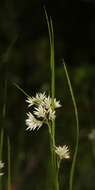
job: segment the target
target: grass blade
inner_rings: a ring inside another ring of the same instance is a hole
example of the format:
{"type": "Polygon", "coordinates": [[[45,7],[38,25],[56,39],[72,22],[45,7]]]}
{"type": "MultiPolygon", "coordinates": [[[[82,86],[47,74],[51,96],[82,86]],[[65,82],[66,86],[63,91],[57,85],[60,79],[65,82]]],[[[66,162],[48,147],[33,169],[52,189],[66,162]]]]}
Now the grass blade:
{"type": "Polygon", "coordinates": [[[64,64],[64,68],[68,84],[72,100],[74,107],[75,116],[76,120],[76,142],[74,154],[71,168],[70,177],[69,186],[69,190],[73,190],[73,185],[74,175],[75,167],[77,156],[78,151],[79,139],[79,124],[78,111],[74,95],[72,87],[69,76],[66,66],[65,62],[64,64]]]}

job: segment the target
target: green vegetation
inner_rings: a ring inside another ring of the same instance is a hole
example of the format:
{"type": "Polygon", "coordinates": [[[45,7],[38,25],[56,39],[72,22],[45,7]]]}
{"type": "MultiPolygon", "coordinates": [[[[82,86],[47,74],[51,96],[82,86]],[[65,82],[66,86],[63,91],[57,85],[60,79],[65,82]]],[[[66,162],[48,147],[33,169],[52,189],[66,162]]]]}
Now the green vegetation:
{"type": "MultiPolygon", "coordinates": [[[[37,16],[33,15],[33,8],[31,8],[31,14],[27,16],[26,21],[24,16],[30,13],[29,8],[24,14],[24,8],[26,3],[21,6],[16,5],[14,10],[11,2],[7,5],[5,1],[0,8],[2,17],[0,27],[1,27],[0,62],[0,158],[5,164],[1,171],[5,173],[0,180],[0,189],[4,190],[8,184],[8,190],[15,188],[22,190],[31,189],[35,190],[42,189],[51,190],[50,183],[51,179],[50,172],[51,166],[50,162],[49,138],[48,131],[44,125],[38,132],[26,131],[26,126],[25,121],[27,117],[26,113],[28,112],[27,104],[25,100],[27,95],[31,96],[35,96],[36,92],[44,92],[44,91],[52,96],[52,104],[55,96],[61,102],[62,106],[57,112],[56,123],[56,128],[54,120],[52,123],[53,141],[57,145],[67,144],[69,146],[70,154],[70,160],[61,162],[60,170],[58,173],[58,178],[60,189],[71,190],[95,190],[95,182],[94,178],[95,174],[94,168],[95,162],[95,143],[94,132],[95,114],[95,90],[94,86],[95,76],[95,67],[93,63],[94,59],[94,48],[88,47],[82,49],[79,47],[80,43],[88,43],[81,39],[80,42],[73,37],[71,28],[66,25],[69,21],[64,20],[64,26],[56,19],[57,17],[52,10],[50,14],[53,20],[53,25],[50,17],[48,24],[50,43],[49,42],[45,14],[43,17],[41,10],[37,12],[36,10],[37,16]],[[76,127],[75,114],[72,99],[70,96],[70,89],[67,84],[68,74],[66,79],[66,67],[69,72],[69,77],[73,88],[79,115],[80,130],[79,141],[79,149],[78,146],[78,129],[76,127]],[[62,64],[63,56],[66,62],[65,73],[64,70],[64,65],[62,64]],[[77,129],[77,140],[76,137],[76,129],[77,129]],[[9,23],[12,23],[8,29],[9,23]],[[73,41],[73,45],[69,43],[73,41]],[[78,156],[77,153],[77,147],[78,149],[78,156]],[[77,49],[75,46],[77,43],[77,49]],[[72,171],[70,176],[70,170],[72,171]],[[5,84],[7,80],[7,85],[5,84]]],[[[54,168],[56,160],[54,152],[52,152],[52,161],[54,168]]],[[[54,179],[57,178],[55,169],[53,175],[55,175],[54,179]]],[[[77,36],[78,36],[76,29],[75,31],[77,36]]],[[[74,21],[74,14],[72,17],[74,21]]]]}

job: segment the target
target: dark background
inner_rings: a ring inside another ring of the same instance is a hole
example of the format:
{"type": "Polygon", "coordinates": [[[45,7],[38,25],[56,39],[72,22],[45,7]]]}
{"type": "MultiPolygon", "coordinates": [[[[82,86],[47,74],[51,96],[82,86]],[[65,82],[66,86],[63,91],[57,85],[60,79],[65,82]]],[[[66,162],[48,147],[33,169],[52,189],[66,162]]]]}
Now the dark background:
{"type": "Polygon", "coordinates": [[[34,133],[25,131],[26,127],[25,124],[26,114],[28,110],[25,100],[26,99],[25,95],[18,90],[13,84],[15,82],[30,95],[35,95],[36,92],[43,91],[49,92],[50,87],[49,48],[49,41],[47,25],[43,6],[45,6],[48,14],[52,19],[54,28],[55,40],[55,53],[56,75],[56,96],[61,102],[63,106],[57,113],[56,136],[56,144],[68,144],[71,152],[71,157],[70,161],[64,161],[60,170],[60,189],[68,189],[69,174],[71,165],[75,142],[75,120],[73,107],[62,63],[63,57],[66,63],[72,84],[79,112],[80,130],[79,148],[75,175],[74,190],[94,190],[95,188],[95,139],[91,142],[88,138],[88,135],[95,126],[95,89],[94,85],[95,81],[95,6],[95,0],[62,0],[56,1],[42,0],[44,1],[34,0],[21,1],[15,0],[1,0],[0,3],[0,126],[4,128],[5,133],[4,140],[4,145],[3,158],[5,163],[4,187],[6,190],[7,176],[7,135],[10,135],[12,154],[11,153],[12,161],[12,189],[15,190],[23,189],[34,190],[43,189],[50,190],[48,173],[49,167],[48,161],[49,159],[49,144],[48,133],[45,127],[34,133]],[[5,101],[4,94],[4,85],[7,78],[7,101],[6,118],[3,120],[2,112],[5,101]]]}

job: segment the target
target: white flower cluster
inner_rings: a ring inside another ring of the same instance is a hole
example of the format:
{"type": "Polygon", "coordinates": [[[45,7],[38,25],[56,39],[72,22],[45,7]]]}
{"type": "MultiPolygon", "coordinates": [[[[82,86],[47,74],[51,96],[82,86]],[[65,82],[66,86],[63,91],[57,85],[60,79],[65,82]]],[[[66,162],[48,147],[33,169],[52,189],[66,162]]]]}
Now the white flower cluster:
{"type": "Polygon", "coordinates": [[[55,151],[58,156],[59,156],[60,160],[65,159],[69,159],[70,157],[68,146],[64,145],[65,146],[61,146],[55,147],[55,151]]]}
{"type": "Polygon", "coordinates": [[[0,159],[0,176],[1,176],[5,173],[1,172],[2,168],[4,168],[4,164],[0,159]]]}
{"type": "Polygon", "coordinates": [[[28,118],[26,120],[26,125],[28,126],[27,129],[31,130],[35,130],[36,128],[39,129],[43,124],[44,123],[48,122],[46,121],[51,121],[55,119],[56,115],[55,114],[55,109],[61,107],[60,102],[55,100],[57,99],[55,98],[53,102],[51,97],[50,99],[50,96],[47,97],[45,93],[37,93],[35,97],[28,97],[26,101],[29,105],[27,106],[30,107],[32,106],[34,108],[33,113],[30,112],[27,114],[28,118]]]}

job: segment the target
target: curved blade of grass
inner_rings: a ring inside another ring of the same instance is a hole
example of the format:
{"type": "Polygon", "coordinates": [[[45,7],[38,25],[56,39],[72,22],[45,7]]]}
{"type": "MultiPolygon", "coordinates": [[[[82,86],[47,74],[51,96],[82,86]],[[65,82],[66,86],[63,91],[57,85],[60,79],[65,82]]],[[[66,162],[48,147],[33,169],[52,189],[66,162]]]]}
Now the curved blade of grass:
{"type": "Polygon", "coordinates": [[[8,149],[8,190],[11,190],[11,146],[10,139],[11,138],[7,137],[7,141],[8,149]]]}
{"type": "MultiPolygon", "coordinates": [[[[5,53],[1,56],[0,55],[1,60],[2,58],[1,63],[3,62],[4,63],[7,65],[5,65],[5,75],[4,90],[4,100],[2,114],[3,123],[4,123],[6,115],[6,109],[7,95],[7,76],[8,64],[5,63],[9,62],[8,61],[8,59],[13,46],[15,43],[17,39],[17,35],[13,40],[5,53]]],[[[0,160],[2,160],[3,149],[4,139],[4,129],[2,126],[1,130],[0,139],[0,160]]],[[[0,178],[0,190],[2,190],[2,181],[1,183],[2,178],[0,178]]],[[[9,178],[11,177],[9,176],[8,176],[9,178]]],[[[8,161],[9,163],[9,160],[8,161]]],[[[8,169],[9,171],[9,168],[8,169]]],[[[9,172],[8,173],[9,175],[9,172]]]]}
{"type": "MultiPolygon", "coordinates": [[[[44,10],[47,23],[49,36],[50,46],[50,50],[52,46],[52,38],[51,29],[50,22],[48,17],[47,12],[44,6],[44,10]]],[[[51,49],[50,52],[50,66],[52,69],[51,58],[51,49]]]]}
{"type": "Polygon", "coordinates": [[[28,95],[18,84],[14,83],[12,84],[23,93],[26,97],[30,98],[32,97],[28,95]]]}
{"type": "MultiPolygon", "coordinates": [[[[52,98],[54,101],[55,93],[55,64],[54,51],[54,35],[53,26],[52,19],[50,18],[51,32],[52,41],[51,46],[51,88],[52,98]]],[[[54,105],[53,104],[53,106],[54,106],[54,105]]]]}
{"type": "Polygon", "coordinates": [[[0,56],[0,58],[1,58],[3,63],[6,63],[7,62],[11,51],[14,45],[17,40],[18,36],[16,36],[12,41],[8,48],[7,48],[6,52],[2,53],[4,54],[0,56]]]}
{"type": "MultiPolygon", "coordinates": [[[[51,34],[51,42],[50,47],[51,55],[50,59],[51,71],[51,91],[52,103],[52,107],[54,111],[54,106],[55,90],[55,62],[54,47],[54,34],[53,25],[51,17],[50,16],[50,20],[51,34]]],[[[53,150],[53,156],[52,154],[53,158],[54,169],[55,171],[54,170],[55,185],[55,190],[59,190],[59,184],[58,177],[57,164],[56,155],[54,150],[55,144],[55,120],[53,120],[52,123],[52,128],[53,144],[53,148],[52,146],[53,150]]]]}
{"type": "MultiPolygon", "coordinates": [[[[53,110],[54,108],[54,104],[55,90],[55,66],[54,51],[54,36],[53,25],[51,17],[50,18],[50,22],[45,8],[44,6],[44,8],[45,14],[47,23],[49,36],[50,46],[50,61],[51,75],[51,90],[52,102],[53,110]]],[[[52,123],[53,127],[52,126],[53,130],[54,135],[53,135],[55,138],[55,128],[54,130],[55,126],[55,122],[53,120],[53,125],[52,123]]],[[[55,142],[54,143],[55,145],[55,142]]]]}
{"type": "MultiPolygon", "coordinates": [[[[3,124],[6,116],[6,108],[7,94],[7,79],[5,79],[4,86],[4,102],[3,107],[2,114],[3,124]]],[[[2,126],[1,130],[0,141],[0,160],[2,160],[3,156],[2,157],[3,153],[3,149],[4,139],[4,129],[2,126]]],[[[2,180],[1,182],[2,178],[0,178],[0,190],[2,189],[2,180]]]]}
{"type": "Polygon", "coordinates": [[[78,151],[79,139],[79,124],[78,111],[74,95],[72,87],[69,76],[66,66],[65,62],[64,64],[64,68],[68,84],[72,100],[74,107],[75,116],[76,120],[76,142],[74,154],[71,168],[70,177],[69,186],[69,190],[73,190],[73,185],[74,175],[76,160],[78,151]]]}

